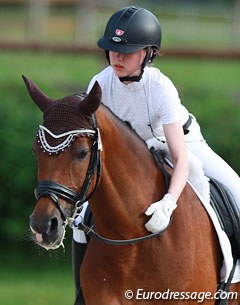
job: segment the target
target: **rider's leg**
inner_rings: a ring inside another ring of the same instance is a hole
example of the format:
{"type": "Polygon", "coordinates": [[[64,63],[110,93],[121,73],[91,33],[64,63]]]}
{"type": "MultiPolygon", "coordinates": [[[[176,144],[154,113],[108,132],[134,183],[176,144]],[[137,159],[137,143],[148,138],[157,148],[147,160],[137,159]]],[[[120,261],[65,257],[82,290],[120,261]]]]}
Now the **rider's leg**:
{"type": "Polygon", "coordinates": [[[209,147],[205,141],[197,142],[189,144],[188,143],[188,147],[195,156],[199,158],[202,163],[205,174],[209,177],[217,180],[227,187],[227,188],[233,196],[238,207],[240,210],[240,178],[236,172],[218,155],[209,147]]]}
{"type": "Polygon", "coordinates": [[[87,304],[85,303],[81,287],[80,278],[80,270],[81,266],[84,256],[87,247],[87,243],[80,243],[76,242],[73,238],[72,245],[72,257],[73,271],[75,287],[75,301],[74,305],[83,305],[87,304]]]}
{"type": "Polygon", "coordinates": [[[236,172],[218,155],[210,148],[204,139],[201,133],[200,127],[195,118],[192,115],[193,119],[191,126],[190,124],[189,130],[190,132],[185,136],[185,140],[188,148],[201,162],[206,176],[213,178],[217,180],[221,183],[226,186],[226,187],[230,192],[234,198],[237,206],[240,210],[240,178],[236,172]]]}

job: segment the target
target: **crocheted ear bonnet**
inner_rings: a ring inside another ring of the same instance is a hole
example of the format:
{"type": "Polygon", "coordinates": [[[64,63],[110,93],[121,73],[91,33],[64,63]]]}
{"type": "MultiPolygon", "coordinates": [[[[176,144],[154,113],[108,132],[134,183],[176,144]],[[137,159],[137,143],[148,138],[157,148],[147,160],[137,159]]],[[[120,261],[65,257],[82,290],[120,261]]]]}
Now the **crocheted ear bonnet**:
{"type": "MultiPolygon", "coordinates": [[[[102,92],[98,82],[94,84],[88,95],[79,95],[77,94],[65,97],[55,101],[50,98],[32,81],[25,76],[22,76],[30,96],[34,102],[44,114],[43,125],[39,125],[39,130],[37,135],[42,149],[50,154],[58,154],[71,145],[71,143],[75,138],[80,136],[89,137],[94,137],[99,134],[99,130],[96,127],[96,122],[93,114],[99,107],[101,103],[102,92]]],[[[99,146],[101,144],[99,139],[99,146]]]]}
{"type": "Polygon", "coordinates": [[[43,122],[39,129],[38,135],[43,149],[48,152],[56,154],[61,152],[69,146],[77,137],[82,135],[87,136],[91,136],[92,121],[92,117],[85,114],[83,115],[79,110],[79,105],[83,99],[85,95],[72,95],[53,102],[47,109],[44,113],[43,122]],[[83,135],[82,131],[85,130],[83,135]],[[89,128],[89,134],[87,131],[89,128]]]}

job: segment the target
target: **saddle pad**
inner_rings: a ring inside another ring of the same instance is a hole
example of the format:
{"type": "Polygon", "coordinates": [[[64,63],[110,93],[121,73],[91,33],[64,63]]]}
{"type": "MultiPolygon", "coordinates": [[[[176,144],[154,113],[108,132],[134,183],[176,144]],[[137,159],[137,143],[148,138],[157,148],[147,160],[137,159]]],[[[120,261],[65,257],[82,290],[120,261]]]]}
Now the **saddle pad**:
{"type": "MultiPolygon", "coordinates": [[[[216,231],[219,241],[223,256],[223,263],[222,267],[220,271],[220,282],[227,282],[227,280],[232,269],[233,265],[233,259],[232,250],[231,246],[230,241],[226,233],[222,228],[220,224],[219,220],[214,210],[209,201],[204,200],[202,197],[191,184],[189,181],[188,182],[196,193],[196,194],[204,207],[210,218],[216,231]]],[[[234,275],[232,281],[232,283],[236,283],[240,282],[240,260],[237,260],[237,264],[234,275]]]]}

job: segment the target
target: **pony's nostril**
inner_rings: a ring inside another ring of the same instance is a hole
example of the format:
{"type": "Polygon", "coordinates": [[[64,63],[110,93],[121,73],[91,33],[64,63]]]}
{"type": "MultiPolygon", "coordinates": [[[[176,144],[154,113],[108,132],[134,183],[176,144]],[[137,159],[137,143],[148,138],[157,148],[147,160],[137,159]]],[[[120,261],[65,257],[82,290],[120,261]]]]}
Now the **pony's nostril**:
{"type": "Polygon", "coordinates": [[[55,231],[56,229],[57,231],[58,225],[58,221],[57,217],[53,217],[50,221],[48,228],[48,235],[55,231]]]}

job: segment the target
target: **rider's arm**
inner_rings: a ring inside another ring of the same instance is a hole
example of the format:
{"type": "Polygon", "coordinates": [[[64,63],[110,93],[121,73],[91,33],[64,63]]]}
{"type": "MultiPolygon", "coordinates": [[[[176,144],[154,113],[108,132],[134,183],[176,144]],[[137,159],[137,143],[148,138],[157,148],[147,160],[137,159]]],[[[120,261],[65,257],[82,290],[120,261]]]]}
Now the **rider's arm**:
{"type": "Polygon", "coordinates": [[[177,200],[181,193],[186,183],[188,176],[188,170],[189,172],[188,163],[187,152],[182,126],[180,122],[175,123],[163,125],[165,135],[172,160],[174,167],[169,188],[167,192],[174,196],[177,200]]]}
{"type": "Polygon", "coordinates": [[[174,167],[168,191],[161,200],[151,204],[145,213],[147,216],[151,216],[150,220],[145,224],[146,229],[151,232],[156,233],[161,231],[165,229],[169,223],[173,210],[177,207],[176,203],[186,183],[188,175],[188,162],[187,153],[182,126],[180,122],[175,123],[163,125],[165,135],[174,167]]]}

